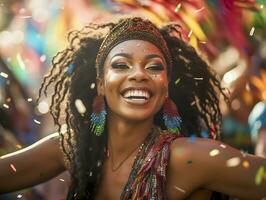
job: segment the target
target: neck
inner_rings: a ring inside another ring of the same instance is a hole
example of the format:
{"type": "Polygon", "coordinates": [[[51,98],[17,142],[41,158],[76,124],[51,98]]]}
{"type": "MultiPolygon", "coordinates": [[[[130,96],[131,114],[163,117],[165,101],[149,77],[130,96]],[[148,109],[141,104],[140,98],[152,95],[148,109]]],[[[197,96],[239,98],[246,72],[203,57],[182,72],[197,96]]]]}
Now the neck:
{"type": "Polygon", "coordinates": [[[123,157],[135,148],[141,145],[144,141],[147,136],[151,131],[153,126],[153,119],[149,119],[144,121],[138,122],[131,122],[127,120],[122,119],[116,116],[110,116],[108,119],[108,125],[107,123],[108,133],[108,147],[112,149],[113,157],[118,158],[123,157]]]}

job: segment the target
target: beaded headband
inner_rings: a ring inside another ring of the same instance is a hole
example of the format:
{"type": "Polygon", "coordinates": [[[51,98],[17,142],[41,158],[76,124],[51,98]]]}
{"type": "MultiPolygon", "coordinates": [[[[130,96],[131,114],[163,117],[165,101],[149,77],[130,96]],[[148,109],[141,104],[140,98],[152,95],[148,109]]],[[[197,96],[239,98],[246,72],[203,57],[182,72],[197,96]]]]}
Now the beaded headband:
{"type": "Polygon", "coordinates": [[[172,67],[172,58],[166,42],[159,30],[156,26],[149,21],[143,19],[139,17],[135,17],[133,18],[127,18],[122,20],[114,27],[110,31],[106,36],[103,41],[100,47],[98,54],[96,58],[96,65],[97,77],[101,76],[100,75],[100,67],[102,67],[107,56],[113,47],[124,41],[129,40],[133,40],[135,39],[148,41],[154,44],[158,48],[160,49],[163,54],[169,69],[173,68],[172,67]]]}

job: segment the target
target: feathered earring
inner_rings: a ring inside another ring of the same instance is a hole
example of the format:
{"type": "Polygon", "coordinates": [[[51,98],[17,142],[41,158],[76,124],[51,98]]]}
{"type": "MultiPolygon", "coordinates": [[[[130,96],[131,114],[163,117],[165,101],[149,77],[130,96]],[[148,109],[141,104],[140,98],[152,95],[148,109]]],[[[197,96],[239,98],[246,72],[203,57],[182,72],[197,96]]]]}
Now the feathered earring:
{"type": "Polygon", "coordinates": [[[168,97],[167,97],[164,104],[163,111],[163,115],[164,123],[166,127],[168,130],[169,131],[173,133],[179,133],[181,129],[181,125],[182,121],[180,115],[177,110],[177,108],[174,102],[168,97]]]}
{"type": "Polygon", "coordinates": [[[106,110],[105,105],[104,96],[100,95],[94,98],[92,108],[92,113],[90,117],[91,125],[90,123],[90,128],[93,133],[97,136],[101,136],[104,131],[104,129],[106,118],[107,113],[106,110]]]}

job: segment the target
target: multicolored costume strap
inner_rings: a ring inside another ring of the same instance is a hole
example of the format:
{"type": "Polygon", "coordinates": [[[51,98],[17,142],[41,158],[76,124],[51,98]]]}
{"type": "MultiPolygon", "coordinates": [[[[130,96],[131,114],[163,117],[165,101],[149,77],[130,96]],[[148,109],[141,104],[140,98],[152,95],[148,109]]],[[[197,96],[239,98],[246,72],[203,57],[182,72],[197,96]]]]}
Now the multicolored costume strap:
{"type": "Polygon", "coordinates": [[[172,134],[167,132],[163,132],[156,130],[146,139],[143,151],[139,153],[136,159],[128,181],[120,198],[122,200],[129,200],[127,199],[138,200],[140,199],[145,200],[151,200],[149,199],[158,200],[162,200],[167,199],[166,194],[166,173],[169,156],[170,150],[170,143],[178,137],[176,134],[172,134]]]}

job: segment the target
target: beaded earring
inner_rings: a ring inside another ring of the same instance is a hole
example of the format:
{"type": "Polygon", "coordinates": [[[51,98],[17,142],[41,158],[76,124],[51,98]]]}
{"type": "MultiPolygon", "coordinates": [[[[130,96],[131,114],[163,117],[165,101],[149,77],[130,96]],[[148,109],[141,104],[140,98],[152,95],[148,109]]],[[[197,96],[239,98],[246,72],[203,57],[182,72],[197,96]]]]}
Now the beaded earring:
{"type": "Polygon", "coordinates": [[[163,111],[163,115],[164,123],[166,127],[168,130],[169,131],[173,133],[177,133],[179,134],[181,127],[181,125],[182,121],[180,116],[177,110],[177,108],[174,102],[168,97],[167,97],[164,104],[163,111]]]}
{"type": "Polygon", "coordinates": [[[104,131],[104,129],[106,118],[107,113],[106,111],[104,97],[103,95],[98,95],[94,98],[92,108],[92,113],[90,117],[91,124],[90,127],[91,131],[97,136],[101,136],[104,131]]]}

